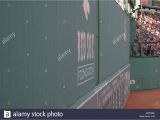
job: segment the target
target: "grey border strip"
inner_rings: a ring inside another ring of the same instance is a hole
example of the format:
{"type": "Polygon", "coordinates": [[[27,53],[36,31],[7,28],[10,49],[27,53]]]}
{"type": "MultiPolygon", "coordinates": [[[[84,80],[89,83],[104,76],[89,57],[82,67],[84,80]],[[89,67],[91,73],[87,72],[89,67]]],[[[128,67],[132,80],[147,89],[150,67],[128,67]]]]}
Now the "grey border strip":
{"type": "MultiPolygon", "coordinates": [[[[119,75],[124,71],[131,65],[129,63],[126,67],[121,70],[117,71],[119,72],[107,82],[103,85],[101,86],[99,86],[101,87],[94,90],[95,92],[89,97],[85,100],[83,101],[85,102],[83,102],[76,108],[79,109],[84,105],[94,96],[101,90],[106,86],[119,75]]],[[[102,82],[102,84],[103,84],[103,83],[102,82]]]]}

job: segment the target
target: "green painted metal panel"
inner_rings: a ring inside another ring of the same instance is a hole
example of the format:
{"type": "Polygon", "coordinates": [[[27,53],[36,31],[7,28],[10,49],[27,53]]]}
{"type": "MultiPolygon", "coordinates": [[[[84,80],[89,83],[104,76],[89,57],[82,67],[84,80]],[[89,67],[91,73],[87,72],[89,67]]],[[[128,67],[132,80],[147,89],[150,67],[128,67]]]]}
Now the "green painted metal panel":
{"type": "MultiPolygon", "coordinates": [[[[106,83],[117,75],[121,69],[129,63],[129,42],[130,22],[129,18],[115,1],[100,1],[99,5],[97,0],[85,2],[85,0],[73,1],[57,1],[53,0],[53,1],[0,1],[0,41],[0,97],[0,108],[67,108],[73,105],[82,98],[92,91],[102,86],[96,82],[98,81],[106,83]]],[[[121,75],[118,77],[125,77],[126,81],[130,80],[126,71],[126,75],[121,75]]],[[[117,83],[117,79],[113,83],[120,86],[123,79],[117,83]]],[[[128,82],[126,83],[126,87],[128,90],[128,82]]],[[[115,96],[120,96],[117,92],[115,96]]],[[[116,91],[120,91],[118,87],[116,91]]],[[[127,71],[130,69],[127,66],[127,71]]]]}
{"type": "Polygon", "coordinates": [[[130,22],[129,18],[115,1],[100,1],[100,64],[100,80],[101,82],[108,78],[108,77],[112,75],[125,65],[129,63],[129,44],[130,26],[130,22]]]}
{"type": "Polygon", "coordinates": [[[160,86],[159,77],[160,79],[160,59],[158,58],[131,58],[131,80],[135,80],[135,84],[132,84],[131,86],[131,90],[141,90],[150,89],[159,88],[160,86]]]}
{"type": "Polygon", "coordinates": [[[130,21],[130,33],[131,31],[130,36],[130,42],[133,42],[135,38],[136,34],[136,22],[134,18],[131,18],[130,21]]]}
{"type": "Polygon", "coordinates": [[[0,100],[0,108],[66,108],[71,105],[81,97],[94,88],[98,79],[97,76],[98,72],[97,67],[98,52],[97,51],[98,41],[96,37],[98,32],[97,25],[98,27],[98,18],[97,1],[89,1],[90,9],[90,13],[88,13],[88,20],[85,16],[83,6],[83,0],[79,1],[36,1],[24,1],[0,2],[0,13],[1,17],[0,22],[0,40],[2,40],[15,33],[15,37],[13,37],[4,44],[0,42],[0,54],[1,58],[0,77],[0,95],[2,96],[0,100]],[[79,33],[81,42],[79,49],[79,33]],[[78,62],[79,56],[79,50],[80,52],[80,59],[78,62]]]}

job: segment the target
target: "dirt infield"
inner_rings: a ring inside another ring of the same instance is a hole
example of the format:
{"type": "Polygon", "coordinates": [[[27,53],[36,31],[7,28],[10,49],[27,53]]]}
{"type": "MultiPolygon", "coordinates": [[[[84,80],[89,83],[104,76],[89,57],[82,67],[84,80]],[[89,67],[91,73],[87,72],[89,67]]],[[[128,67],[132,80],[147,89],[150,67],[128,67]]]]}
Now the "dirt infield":
{"type": "Polygon", "coordinates": [[[125,105],[125,109],[160,109],[160,89],[155,89],[157,90],[148,90],[144,91],[132,92],[131,93],[125,105]]]}

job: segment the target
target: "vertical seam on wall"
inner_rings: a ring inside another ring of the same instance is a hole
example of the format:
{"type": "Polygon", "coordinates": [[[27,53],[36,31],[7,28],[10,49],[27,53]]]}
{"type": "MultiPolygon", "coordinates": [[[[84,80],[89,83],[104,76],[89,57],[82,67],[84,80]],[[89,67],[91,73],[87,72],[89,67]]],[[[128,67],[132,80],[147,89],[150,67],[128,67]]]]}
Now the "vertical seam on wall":
{"type": "Polygon", "coordinates": [[[98,8],[98,34],[97,38],[98,42],[98,56],[97,54],[98,58],[98,78],[97,76],[98,79],[96,85],[97,86],[99,84],[100,80],[100,74],[99,76],[100,72],[100,7],[99,0],[97,1],[98,3],[97,2],[98,8]]]}

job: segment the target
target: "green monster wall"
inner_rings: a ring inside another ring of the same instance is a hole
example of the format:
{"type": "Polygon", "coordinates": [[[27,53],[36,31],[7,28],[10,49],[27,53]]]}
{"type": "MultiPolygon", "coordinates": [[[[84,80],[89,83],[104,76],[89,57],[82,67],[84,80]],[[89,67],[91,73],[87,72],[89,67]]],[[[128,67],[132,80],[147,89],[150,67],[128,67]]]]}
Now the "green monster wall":
{"type": "Polygon", "coordinates": [[[95,102],[93,106],[83,107],[81,108],[105,108],[106,105],[109,108],[122,108],[125,101],[126,101],[129,91],[130,70],[129,65],[129,18],[115,1],[100,1],[96,0],[92,1],[83,0],[75,1],[51,1],[0,1],[0,41],[0,108],[71,108],[76,108],[92,95],[100,95],[99,100],[102,103],[95,102]],[[107,92],[101,91],[101,89],[107,90],[107,92]],[[121,102],[112,102],[118,100],[121,102]],[[108,97],[109,92],[112,94],[108,97]],[[110,101],[104,101],[108,99],[110,101]],[[108,87],[104,89],[107,85],[108,87]]]}
{"type": "Polygon", "coordinates": [[[130,21],[129,16],[126,15],[123,10],[118,7],[120,6],[118,6],[112,2],[101,1],[100,4],[100,54],[100,81],[103,81],[116,72],[121,68],[130,62],[128,58],[129,54],[128,48],[129,50],[129,45],[130,25],[130,21]]]}

